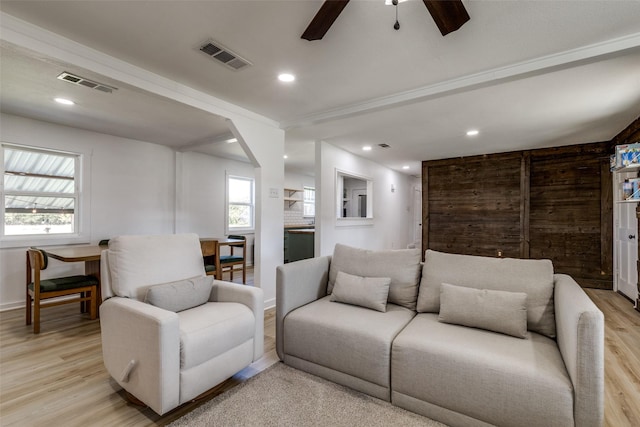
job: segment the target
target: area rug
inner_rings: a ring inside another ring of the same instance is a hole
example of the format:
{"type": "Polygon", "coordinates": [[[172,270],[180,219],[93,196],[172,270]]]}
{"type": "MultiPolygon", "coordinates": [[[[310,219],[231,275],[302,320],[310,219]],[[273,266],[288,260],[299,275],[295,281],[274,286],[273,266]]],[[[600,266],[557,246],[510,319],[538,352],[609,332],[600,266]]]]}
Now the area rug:
{"type": "Polygon", "coordinates": [[[217,397],[170,424],[169,427],[232,426],[294,426],[298,427],[315,426],[401,426],[405,427],[416,426],[443,427],[444,425],[394,406],[389,403],[366,395],[287,366],[279,362],[263,372],[217,397]]]}

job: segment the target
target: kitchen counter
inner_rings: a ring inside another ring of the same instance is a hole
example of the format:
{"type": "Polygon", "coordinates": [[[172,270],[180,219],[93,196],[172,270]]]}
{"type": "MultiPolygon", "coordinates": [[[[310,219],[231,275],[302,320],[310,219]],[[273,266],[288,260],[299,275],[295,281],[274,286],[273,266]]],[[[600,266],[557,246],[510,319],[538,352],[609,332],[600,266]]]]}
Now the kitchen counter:
{"type": "Polygon", "coordinates": [[[305,228],[303,229],[292,229],[288,230],[288,233],[291,234],[313,234],[315,233],[315,229],[313,228],[305,228]]]}
{"type": "Polygon", "coordinates": [[[290,225],[285,225],[284,228],[285,230],[290,229],[300,229],[304,228],[305,229],[314,229],[314,225],[312,224],[288,224],[290,225]]]}

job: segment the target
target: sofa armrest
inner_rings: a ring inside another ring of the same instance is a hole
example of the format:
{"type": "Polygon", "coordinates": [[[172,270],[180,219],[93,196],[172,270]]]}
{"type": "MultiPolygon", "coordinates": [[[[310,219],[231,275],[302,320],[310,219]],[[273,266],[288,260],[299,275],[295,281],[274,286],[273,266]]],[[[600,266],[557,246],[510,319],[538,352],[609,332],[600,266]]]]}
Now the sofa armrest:
{"type": "Polygon", "coordinates": [[[254,354],[253,361],[258,360],[264,354],[264,294],[261,288],[214,280],[211,296],[211,301],[224,302],[236,302],[246,305],[253,312],[255,319],[254,346],[254,354]]]}
{"type": "Polygon", "coordinates": [[[570,276],[562,274],[555,274],[554,301],[558,345],[574,388],[574,413],[575,425],[579,427],[590,426],[602,426],[604,421],[604,318],[603,314],[574,280],[570,276]]]}
{"type": "Polygon", "coordinates": [[[284,319],[288,313],[300,307],[327,295],[327,288],[331,256],[320,257],[302,260],[282,265],[277,267],[276,286],[276,350],[280,359],[284,360],[284,337],[283,333],[284,319]]]}
{"type": "Polygon", "coordinates": [[[177,314],[133,299],[114,297],[103,302],[100,307],[100,320],[104,363],[111,376],[126,390],[159,414],[163,414],[179,405],[180,363],[180,343],[179,320],[177,314]]]}

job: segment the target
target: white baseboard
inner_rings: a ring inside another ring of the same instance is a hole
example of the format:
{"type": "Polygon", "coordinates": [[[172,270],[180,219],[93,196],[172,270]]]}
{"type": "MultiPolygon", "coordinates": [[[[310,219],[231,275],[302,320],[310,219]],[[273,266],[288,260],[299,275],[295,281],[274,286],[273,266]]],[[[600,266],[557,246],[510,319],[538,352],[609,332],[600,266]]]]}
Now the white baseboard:
{"type": "Polygon", "coordinates": [[[270,298],[272,299],[265,300],[264,303],[264,310],[266,311],[275,308],[276,304],[276,299],[274,298],[270,298]]]}
{"type": "Polygon", "coordinates": [[[18,301],[20,302],[16,302],[4,303],[0,304],[0,312],[13,310],[26,307],[25,306],[25,301],[18,301]]]}

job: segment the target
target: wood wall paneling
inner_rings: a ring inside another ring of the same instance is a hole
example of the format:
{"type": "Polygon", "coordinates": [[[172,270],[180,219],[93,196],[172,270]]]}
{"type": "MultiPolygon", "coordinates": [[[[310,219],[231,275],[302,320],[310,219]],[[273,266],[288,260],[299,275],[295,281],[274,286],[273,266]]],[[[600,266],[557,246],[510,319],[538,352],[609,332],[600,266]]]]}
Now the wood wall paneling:
{"type": "Polygon", "coordinates": [[[552,260],[557,273],[571,274],[582,286],[611,289],[613,277],[612,242],[612,180],[609,168],[610,142],[565,147],[423,162],[423,251],[428,248],[445,252],[476,255],[522,258],[547,258],[552,260]]]}
{"type": "Polygon", "coordinates": [[[484,156],[444,161],[426,162],[426,168],[423,172],[423,193],[426,203],[424,207],[423,240],[432,249],[445,252],[491,256],[497,256],[499,252],[506,256],[519,257],[521,250],[521,192],[520,175],[522,167],[522,157],[519,153],[506,155],[484,156]]]}

